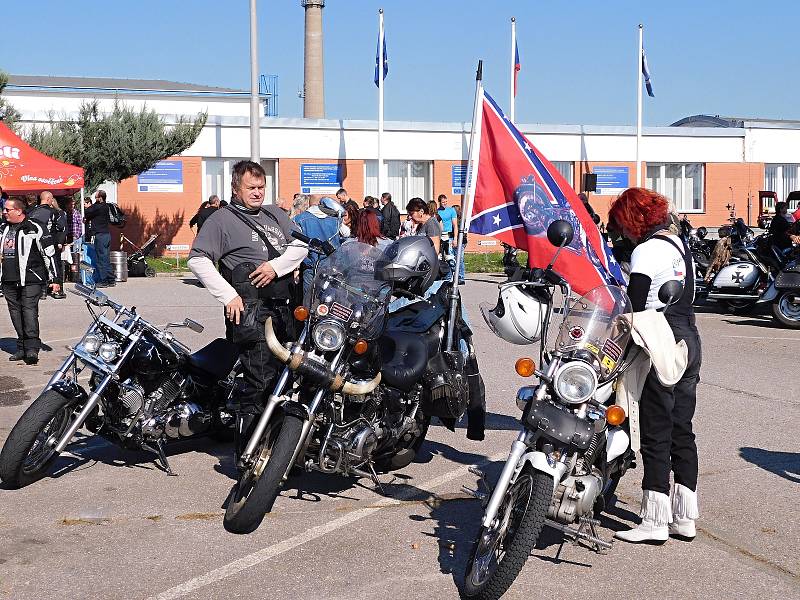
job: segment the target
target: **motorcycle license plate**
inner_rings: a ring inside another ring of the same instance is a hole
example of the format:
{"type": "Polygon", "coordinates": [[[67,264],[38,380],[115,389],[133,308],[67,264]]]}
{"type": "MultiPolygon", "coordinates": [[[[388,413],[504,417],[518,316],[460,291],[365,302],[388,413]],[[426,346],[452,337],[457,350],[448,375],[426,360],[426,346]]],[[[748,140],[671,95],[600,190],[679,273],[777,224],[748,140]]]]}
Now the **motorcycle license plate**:
{"type": "Polygon", "coordinates": [[[590,445],[595,428],[586,420],[559,408],[546,400],[539,401],[531,400],[523,414],[523,423],[534,431],[538,430],[543,435],[553,440],[569,446],[573,449],[584,450],[590,445]]]}

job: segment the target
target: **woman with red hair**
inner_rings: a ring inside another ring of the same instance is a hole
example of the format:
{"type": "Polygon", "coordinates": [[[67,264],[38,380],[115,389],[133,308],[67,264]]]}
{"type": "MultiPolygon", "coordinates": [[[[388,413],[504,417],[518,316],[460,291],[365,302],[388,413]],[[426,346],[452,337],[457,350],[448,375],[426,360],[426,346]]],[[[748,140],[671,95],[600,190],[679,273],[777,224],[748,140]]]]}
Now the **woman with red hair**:
{"type": "Polygon", "coordinates": [[[694,297],[694,276],[690,251],[680,237],[670,231],[669,201],[658,193],[642,188],[629,188],[615,200],[609,211],[609,225],[633,242],[628,292],[634,312],[652,309],[662,311],[677,341],[684,340],[688,349],[688,361],[685,373],[675,386],[662,386],[653,368],[648,375],[640,398],[641,452],[644,466],[641,523],[636,529],[617,532],[614,537],[630,542],[664,543],[670,536],[690,542],[696,535],[695,520],[698,516],[697,492],[698,458],[692,424],[696,403],[696,391],[701,363],[701,346],[692,305],[694,297]],[[677,280],[684,284],[684,292],[678,302],[667,306],[657,298],[661,286],[669,280],[677,280]],[[675,476],[670,502],[670,472],[675,476]]]}
{"type": "Polygon", "coordinates": [[[365,210],[358,217],[356,228],[356,236],[357,240],[363,243],[383,249],[390,244],[392,240],[382,237],[380,224],[378,220],[377,216],[374,212],[365,210]]]}

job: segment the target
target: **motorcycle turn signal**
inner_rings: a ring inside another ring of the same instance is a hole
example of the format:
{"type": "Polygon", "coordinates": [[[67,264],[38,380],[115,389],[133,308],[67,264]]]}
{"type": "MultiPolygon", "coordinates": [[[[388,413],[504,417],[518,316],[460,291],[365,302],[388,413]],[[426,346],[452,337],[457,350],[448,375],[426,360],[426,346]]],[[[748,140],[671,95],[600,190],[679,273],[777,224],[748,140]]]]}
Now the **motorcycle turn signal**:
{"type": "Polygon", "coordinates": [[[293,313],[296,320],[303,322],[308,319],[309,315],[309,310],[304,306],[300,305],[295,308],[293,313]]]}
{"type": "Polygon", "coordinates": [[[622,407],[617,405],[613,405],[607,409],[605,417],[608,424],[612,426],[616,426],[621,425],[625,421],[626,417],[625,411],[622,407]]]}
{"type": "Polygon", "coordinates": [[[353,352],[358,355],[362,355],[367,352],[368,346],[368,342],[363,339],[358,339],[355,343],[353,347],[353,352]]]}
{"type": "Polygon", "coordinates": [[[535,372],[535,364],[532,358],[524,357],[517,360],[515,364],[515,369],[518,375],[524,377],[528,377],[532,376],[535,372]]]}

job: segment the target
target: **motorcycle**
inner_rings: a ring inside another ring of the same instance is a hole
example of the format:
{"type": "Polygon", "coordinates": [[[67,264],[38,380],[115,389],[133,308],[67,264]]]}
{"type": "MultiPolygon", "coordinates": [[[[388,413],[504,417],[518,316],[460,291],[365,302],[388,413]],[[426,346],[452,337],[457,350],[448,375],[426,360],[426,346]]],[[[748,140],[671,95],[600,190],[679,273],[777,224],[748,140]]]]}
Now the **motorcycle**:
{"type": "Polygon", "coordinates": [[[208,434],[224,439],[232,438],[233,415],[225,411],[226,401],[233,387],[238,354],[235,347],[223,339],[217,339],[195,353],[174,337],[169,328],[186,328],[198,333],[203,331],[202,325],[188,318],[181,323],[170,323],[162,330],[144,319],[136,310],[119,304],[95,289],[77,283],[74,292],[84,298],[93,322],[42,391],[14,425],[0,453],[0,481],[13,488],[26,486],[43,477],[57,456],[67,448],[77,431],[82,427],[122,447],[149,451],[154,454],[165,472],[173,476],[165,451],[166,442],[208,434]],[[92,372],[87,386],[78,378],[85,368],[92,372]],[[93,308],[105,309],[98,315],[93,308]]]}
{"type": "Polygon", "coordinates": [[[714,241],[707,239],[707,229],[704,227],[693,228],[687,216],[684,215],[681,219],[680,224],[680,235],[686,243],[690,250],[692,255],[695,275],[695,302],[700,301],[704,299],[707,292],[705,280],[705,276],[711,263],[711,258],[714,246],[714,241]]]}
{"type": "MultiPolygon", "coordinates": [[[[589,544],[596,552],[612,546],[598,536],[596,515],[611,505],[617,484],[628,469],[635,466],[623,408],[610,402],[616,382],[642,349],[630,343],[632,327],[631,303],[622,288],[602,285],[571,301],[571,286],[552,267],[555,257],[547,268],[530,270],[524,279],[501,284],[499,302],[495,308],[481,307],[488,325],[498,336],[514,341],[498,328],[498,313],[509,309],[502,301],[510,285],[532,300],[538,311],[525,310],[529,317],[538,319],[535,329],[526,329],[528,343],[540,342],[540,370],[530,358],[520,358],[514,367],[520,376],[538,376],[539,385],[525,386],[518,390],[515,403],[522,412],[522,427],[494,488],[490,489],[481,470],[472,469],[485,491],[463,489],[483,502],[485,510],[463,581],[462,597],[486,600],[502,597],[518,575],[546,524],[571,538],[589,544]],[[563,315],[552,350],[545,351],[545,342],[554,312],[563,315]],[[554,311],[554,291],[559,288],[564,296],[563,306],[554,311]]],[[[555,221],[548,229],[548,240],[560,250],[571,242],[573,229],[566,221],[555,221]]],[[[658,295],[668,305],[678,299],[684,287],[678,282],[668,282],[658,295]]]]}
{"type": "MultiPolygon", "coordinates": [[[[281,487],[293,468],[298,472],[309,471],[368,478],[380,487],[377,472],[401,469],[413,461],[426,436],[432,415],[452,427],[466,409],[471,394],[484,394],[470,329],[462,317],[458,288],[449,280],[427,298],[400,290],[400,275],[392,265],[392,245],[385,251],[356,241],[347,241],[334,251],[325,242],[294,234],[320,256],[305,304],[296,308],[293,316],[304,325],[296,342],[282,345],[274,334],[271,318],[265,324],[265,338],[273,355],[286,364],[238,462],[240,475],[227,500],[224,527],[233,534],[254,532],[273,505],[281,487]],[[389,313],[392,295],[405,295],[414,301],[389,313]],[[456,350],[448,351],[444,342],[448,335],[454,336],[456,350]],[[453,300],[457,303],[456,319],[449,318],[453,300]]],[[[335,216],[341,215],[339,203],[323,198],[321,210],[335,216]]]]}

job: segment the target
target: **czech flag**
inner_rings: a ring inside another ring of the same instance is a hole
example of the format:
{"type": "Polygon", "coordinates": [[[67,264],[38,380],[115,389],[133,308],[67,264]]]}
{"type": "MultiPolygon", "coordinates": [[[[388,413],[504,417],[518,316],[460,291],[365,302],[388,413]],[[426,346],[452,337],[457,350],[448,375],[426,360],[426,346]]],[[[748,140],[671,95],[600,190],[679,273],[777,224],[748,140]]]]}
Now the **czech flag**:
{"type": "Polygon", "coordinates": [[[479,234],[492,236],[514,247],[528,251],[530,267],[546,267],[556,251],[546,238],[547,227],[555,220],[563,219],[572,223],[575,232],[573,240],[560,254],[553,268],[570,282],[575,292],[582,295],[593,288],[603,285],[625,285],[625,279],[619,266],[577,194],[555,168],[506,117],[492,98],[483,91],[480,134],[476,138],[478,159],[473,208],[469,231],[479,234]]]}

